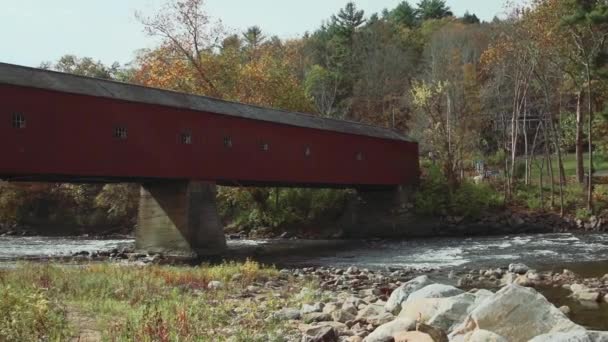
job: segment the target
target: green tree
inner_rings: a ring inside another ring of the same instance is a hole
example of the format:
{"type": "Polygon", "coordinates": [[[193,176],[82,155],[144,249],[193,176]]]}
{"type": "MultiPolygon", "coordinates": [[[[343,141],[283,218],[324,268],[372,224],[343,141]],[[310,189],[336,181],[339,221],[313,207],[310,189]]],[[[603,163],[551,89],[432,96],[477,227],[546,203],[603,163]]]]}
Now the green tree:
{"type": "Polygon", "coordinates": [[[388,13],[389,18],[396,23],[407,27],[411,28],[415,27],[418,23],[417,16],[417,10],[406,1],[402,1],[393,10],[388,13]]]}
{"type": "Polygon", "coordinates": [[[593,129],[594,115],[593,108],[594,98],[592,81],[594,80],[596,71],[601,67],[600,63],[604,62],[603,57],[606,40],[608,37],[608,4],[602,0],[565,0],[571,14],[563,18],[563,25],[568,29],[572,41],[577,53],[576,57],[578,62],[582,68],[585,79],[585,84],[587,96],[587,115],[588,125],[587,129],[588,143],[588,165],[589,175],[587,185],[587,206],[589,210],[593,210],[593,159],[593,129]]]}
{"type": "Polygon", "coordinates": [[[337,29],[341,36],[351,41],[357,29],[358,28],[365,23],[364,14],[364,10],[358,10],[354,2],[348,2],[344,8],[340,10],[338,14],[332,16],[332,23],[337,29]]]}
{"type": "Polygon", "coordinates": [[[417,4],[418,8],[417,10],[419,19],[423,20],[436,19],[440,19],[446,17],[452,16],[453,14],[450,9],[446,4],[445,0],[422,0],[417,4]]]}
{"type": "Polygon", "coordinates": [[[478,24],[480,23],[480,19],[474,14],[472,14],[468,11],[467,10],[461,19],[462,22],[466,24],[478,24]]]}
{"type": "Polygon", "coordinates": [[[80,58],[74,55],[64,55],[56,63],[46,62],[41,64],[41,68],[46,69],[50,69],[66,73],[104,79],[122,79],[126,77],[125,75],[126,71],[122,70],[120,65],[117,61],[110,66],[105,65],[100,61],[96,61],[89,57],[84,57],[80,58]]]}
{"type": "Polygon", "coordinates": [[[248,47],[249,47],[254,50],[258,48],[260,44],[264,43],[262,42],[267,38],[263,35],[262,31],[259,26],[250,26],[243,34],[243,36],[248,47]]]}

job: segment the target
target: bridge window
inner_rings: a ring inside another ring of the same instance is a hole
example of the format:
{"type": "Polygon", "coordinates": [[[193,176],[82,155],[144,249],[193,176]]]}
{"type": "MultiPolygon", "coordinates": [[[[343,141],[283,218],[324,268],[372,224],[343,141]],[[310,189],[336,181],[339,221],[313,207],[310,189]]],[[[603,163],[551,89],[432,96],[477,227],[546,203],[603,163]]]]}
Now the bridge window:
{"type": "Polygon", "coordinates": [[[358,152],[356,155],[356,160],[359,161],[363,161],[364,157],[362,152],[358,152]]]}
{"type": "Polygon", "coordinates": [[[24,115],[20,113],[14,113],[12,117],[12,127],[14,128],[21,129],[26,128],[26,120],[24,115]]]}
{"type": "Polygon", "coordinates": [[[126,140],[127,138],[127,128],[123,127],[115,127],[114,130],[113,134],[114,138],[122,140],[126,140]]]}
{"type": "Polygon", "coordinates": [[[192,143],[192,133],[189,131],[185,131],[181,133],[180,138],[181,143],[187,145],[191,145],[192,143]]]}
{"type": "Polygon", "coordinates": [[[224,142],[224,146],[228,148],[231,148],[233,145],[231,137],[227,136],[225,136],[223,142],[224,142]]]}
{"type": "Polygon", "coordinates": [[[311,155],[311,149],[308,145],[307,147],[306,145],[304,153],[305,157],[310,157],[311,155]]]}
{"type": "Polygon", "coordinates": [[[265,151],[269,151],[269,144],[265,142],[262,142],[260,145],[261,150],[267,152],[265,151]]]}

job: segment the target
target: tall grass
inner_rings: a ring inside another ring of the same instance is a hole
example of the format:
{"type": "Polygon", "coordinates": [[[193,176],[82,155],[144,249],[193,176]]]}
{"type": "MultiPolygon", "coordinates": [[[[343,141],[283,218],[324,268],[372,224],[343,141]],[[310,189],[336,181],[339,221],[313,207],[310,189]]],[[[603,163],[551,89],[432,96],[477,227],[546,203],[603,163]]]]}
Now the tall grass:
{"type": "Polygon", "coordinates": [[[263,288],[265,282],[281,276],[276,269],[249,261],[242,263],[226,263],[215,266],[204,265],[196,267],[154,266],[143,267],[123,266],[103,263],[76,267],[23,263],[13,269],[0,271],[0,341],[63,341],[79,335],[79,331],[83,329],[74,317],[93,322],[93,328],[105,341],[221,341],[229,339],[233,341],[272,341],[280,338],[288,330],[284,322],[267,319],[275,311],[288,305],[300,305],[295,295],[303,284],[290,279],[285,286],[257,297],[245,290],[249,285],[256,284],[263,288]],[[209,281],[222,281],[223,287],[212,290],[208,288],[209,281]]]}

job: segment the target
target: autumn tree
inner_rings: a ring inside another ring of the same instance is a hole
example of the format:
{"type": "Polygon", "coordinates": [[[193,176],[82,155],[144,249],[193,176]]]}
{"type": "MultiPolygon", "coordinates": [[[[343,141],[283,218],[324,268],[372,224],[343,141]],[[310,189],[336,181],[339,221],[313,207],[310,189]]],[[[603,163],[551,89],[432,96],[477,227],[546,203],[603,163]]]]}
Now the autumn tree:
{"type": "Polygon", "coordinates": [[[146,16],[140,12],[136,12],[136,17],[144,26],[145,31],[148,35],[162,38],[162,50],[173,56],[173,58],[180,57],[195,71],[194,75],[195,87],[198,93],[219,97],[223,95],[213,81],[205,64],[206,55],[212,53],[215,48],[219,47],[225,36],[224,30],[219,22],[213,22],[204,10],[205,0],[169,0],[162,9],[152,16],[146,16]]]}

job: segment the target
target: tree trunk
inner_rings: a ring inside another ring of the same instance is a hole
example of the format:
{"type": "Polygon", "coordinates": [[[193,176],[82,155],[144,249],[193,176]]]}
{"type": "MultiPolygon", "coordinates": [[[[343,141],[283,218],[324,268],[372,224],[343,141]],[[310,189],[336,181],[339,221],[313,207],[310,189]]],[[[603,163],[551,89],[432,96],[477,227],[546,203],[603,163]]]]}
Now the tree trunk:
{"type": "Polygon", "coordinates": [[[584,184],[584,171],[583,144],[584,136],[583,132],[584,120],[584,115],[581,109],[582,92],[578,90],[577,95],[576,120],[576,173],[579,184],[584,184]]]}
{"type": "Polygon", "coordinates": [[[587,103],[588,125],[588,168],[587,197],[587,207],[590,212],[593,212],[593,161],[592,128],[593,118],[592,103],[591,99],[592,95],[591,93],[590,74],[590,69],[589,64],[586,65],[587,87],[587,97],[588,105],[587,103]]]}

